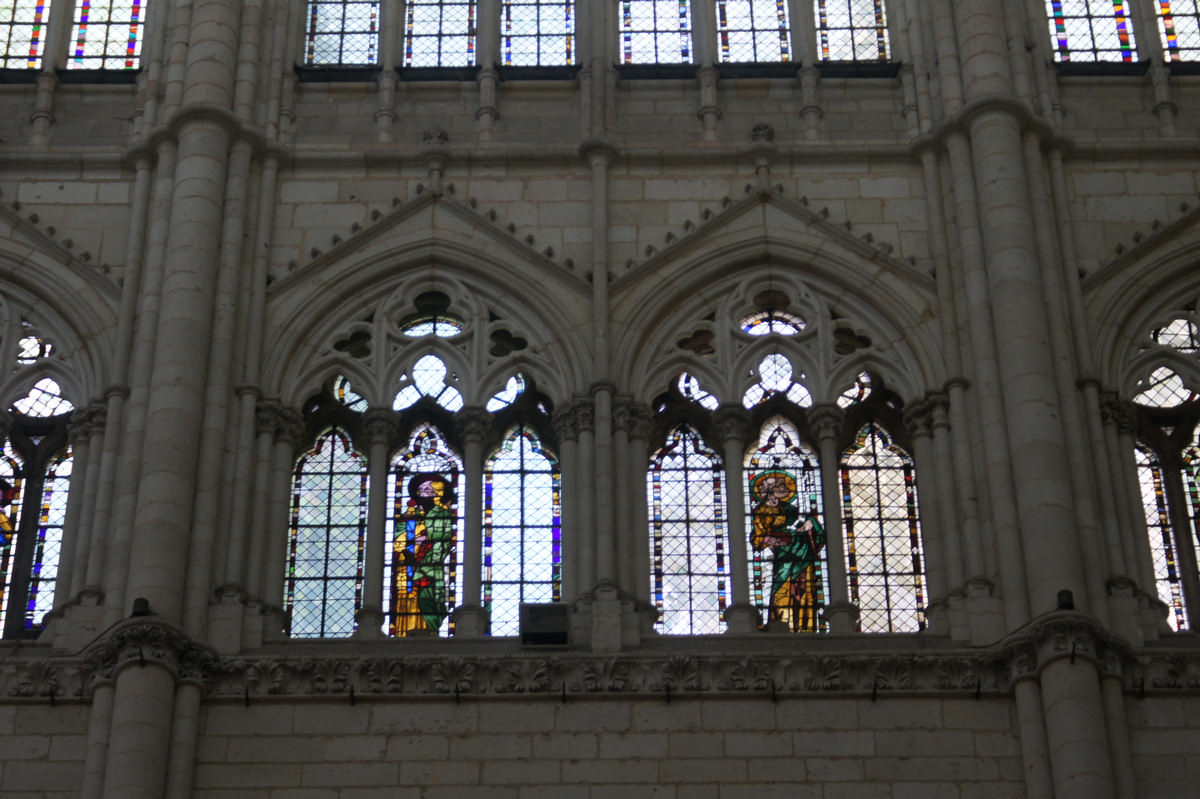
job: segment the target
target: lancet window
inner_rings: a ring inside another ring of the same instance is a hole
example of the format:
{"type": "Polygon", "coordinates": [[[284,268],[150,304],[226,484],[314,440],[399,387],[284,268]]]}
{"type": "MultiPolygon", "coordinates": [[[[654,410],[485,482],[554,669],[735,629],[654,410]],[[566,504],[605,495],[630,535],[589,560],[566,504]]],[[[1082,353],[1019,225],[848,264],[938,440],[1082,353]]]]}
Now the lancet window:
{"type": "Polygon", "coordinates": [[[1197,572],[1197,554],[1200,549],[1200,390],[1196,358],[1200,350],[1200,328],[1192,313],[1183,314],[1152,331],[1144,347],[1152,359],[1136,387],[1137,441],[1134,455],[1157,595],[1168,608],[1167,622],[1173,630],[1188,630],[1200,598],[1200,576],[1197,572]]]}
{"type": "Polygon", "coordinates": [[[466,67],[476,65],[476,0],[408,0],[405,5],[404,67],[466,67]]]}
{"type": "Polygon", "coordinates": [[[575,18],[575,0],[504,0],[501,9],[501,55],[504,66],[566,66],[576,63],[575,18]]]}
{"type": "Polygon", "coordinates": [[[692,25],[690,0],[620,0],[620,50],[622,64],[656,64],[689,63],[693,62],[692,39],[692,25]]]}
{"type": "Polygon", "coordinates": [[[61,394],[59,386],[53,379],[43,378],[10,407],[12,425],[0,456],[0,577],[3,583],[3,596],[0,600],[0,625],[5,637],[18,637],[35,634],[41,627],[43,615],[53,609],[59,564],[63,541],[68,491],[73,462],[67,428],[73,407],[61,394]]]}
{"type": "Polygon", "coordinates": [[[724,465],[721,456],[706,444],[698,431],[690,426],[682,425],[671,431],[651,460],[647,482],[648,501],[650,506],[651,598],[660,615],[657,625],[661,632],[672,634],[714,634],[724,630],[723,614],[730,601],[728,542],[724,465]]]}
{"type": "Polygon", "coordinates": [[[786,0],[716,0],[716,18],[719,57],[721,62],[784,62],[792,60],[791,54],[788,9],[786,0]]]}
{"type": "Polygon", "coordinates": [[[464,516],[459,498],[466,489],[461,458],[448,444],[442,432],[431,424],[421,424],[414,430],[407,443],[392,459],[388,489],[388,506],[391,510],[385,533],[385,555],[387,567],[384,586],[384,597],[389,633],[394,636],[417,635],[450,635],[453,631],[449,613],[456,605],[461,591],[463,572],[460,549],[464,531],[464,516]]]}
{"type": "Polygon", "coordinates": [[[1128,4],[1122,0],[1048,0],[1046,6],[1050,32],[1054,45],[1054,59],[1060,62],[1134,61],[1136,53],[1136,43],[1132,29],[1128,4]]]}
{"type": "Polygon", "coordinates": [[[1195,60],[1200,57],[1200,2],[1196,0],[1157,0],[1155,6],[1159,29],[1166,58],[1177,61],[1186,60],[1195,60]]]}
{"type": "Polygon", "coordinates": [[[318,437],[313,447],[299,458],[294,473],[285,600],[288,633],[295,637],[347,637],[355,631],[356,613],[362,602],[368,483],[365,459],[342,429],[331,429],[318,437]]]}
{"type": "Polygon", "coordinates": [[[77,0],[68,56],[66,64],[68,69],[137,69],[139,65],[147,0],[77,0]]]}
{"type": "Polygon", "coordinates": [[[304,49],[304,64],[311,65],[363,66],[376,64],[378,60],[380,6],[379,0],[309,0],[307,8],[304,49]]]}
{"type": "Polygon", "coordinates": [[[16,0],[0,7],[0,35],[3,39],[3,56],[0,67],[18,69],[40,69],[46,34],[46,26],[51,3],[47,0],[16,0]]]}
{"type": "Polygon", "coordinates": [[[813,10],[816,23],[819,53],[822,60],[845,61],[886,61],[889,57],[889,41],[884,0],[814,0],[813,10]]]}

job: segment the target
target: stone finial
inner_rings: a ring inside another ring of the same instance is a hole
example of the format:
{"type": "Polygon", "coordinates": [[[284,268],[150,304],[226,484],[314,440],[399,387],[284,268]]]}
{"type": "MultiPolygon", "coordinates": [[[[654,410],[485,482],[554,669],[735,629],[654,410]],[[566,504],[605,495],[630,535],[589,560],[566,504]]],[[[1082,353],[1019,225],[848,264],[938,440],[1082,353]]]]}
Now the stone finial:
{"type": "Polygon", "coordinates": [[[754,125],[751,131],[751,140],[757,142],[774,142],[776,133],[772,124],[761,122],[754,125]]]}
{"type": "Polygon", "coordinates": [[[423,132],[422,137],[422,143],[426,146],[434,146],[447,144],[449,140],[449,135],[447,131],[440,127],[434,127],[423,132]]]}
{"type": "Polygon", "coordinates": [[[808,419],[814,434],[819,440],[827,438],[835,438],[841,433],[845,417],[844,411],[835,404],[822,404],[814,407],[808,412],[808,419]]]}

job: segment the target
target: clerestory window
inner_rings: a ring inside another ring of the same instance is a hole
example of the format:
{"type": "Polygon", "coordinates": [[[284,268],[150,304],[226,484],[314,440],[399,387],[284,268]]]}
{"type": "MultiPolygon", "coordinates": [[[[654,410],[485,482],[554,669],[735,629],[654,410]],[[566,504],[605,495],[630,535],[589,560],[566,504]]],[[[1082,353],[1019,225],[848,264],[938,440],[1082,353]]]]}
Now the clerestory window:
{"type": "Polygon", "coordinates": [[[1048,0],[1046,6],[1050,32],[1054,45],[1054,59],[1059,62],[1092,62],[1115,61],[1132,62],[1135,58],[1136,46],[1127,3],[1122,0],[1048,0]]]}
{"type": "Polygon", "coordinates": [[[818,51],[822,60],[843,61],[886,61],[889,57],[889,38],[884,0],[814,0],[813,11],[816,24],[818,51]]]}
{"type": "Polygon", "coordinates": [[[70,69],[91,69],[130,70],[139,68],[141,50],[144,37],[144,22],[147,0],[77,0],[66,67],[70,69]]]}
{"type": "Polygon", "coordinates": [[[14,69],[36,69],[41,67],[51,3],[47,0],[11,0],[0,7],[0,36],[3,40],[3,59],[0,63],[0,67],[14,69]]]}
{"type": "Polygon", "coordinates": [[[309,65],[362,66],[378,64],[380,0],[309,0],[306,18],[304,52],[304,64],[309,65]]]}

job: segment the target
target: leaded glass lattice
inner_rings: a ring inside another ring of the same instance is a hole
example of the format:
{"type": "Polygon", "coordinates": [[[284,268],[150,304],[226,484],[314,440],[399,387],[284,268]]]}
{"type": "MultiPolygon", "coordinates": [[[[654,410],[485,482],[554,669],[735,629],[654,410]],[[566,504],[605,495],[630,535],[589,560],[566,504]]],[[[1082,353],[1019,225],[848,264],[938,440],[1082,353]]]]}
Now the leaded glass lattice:
{"type": "Polygon", "coordinates": [[[798,431],[790,422],[776,416],[763,426],[757,446],[749,452],[746,462],[747,496],[747,525],[751,597],[764,625],[778,625],[794,632],[825,632],[828,626],[821,613],[829,592],[827,559],[821,501],[820,476],[817,456],[800,441],[798,431]]]}
{"type": "Polygon", "coordinates": [[[814,0],[814,14],[817,24],[818,43],[821,60],[850,61],[886,61],[889,57],[888,33],[884,0],[814,0]]]}
{"type": "Polygon", "coordinates": [[[1165,486],[1166,476],[1158,456],[1148,449],[1139,445],[1135,451],[1143,506],[1149,535],[1149,541],[1154,567],[1156,585],[1159,598],[1169,606],[1168,624],[1175,630],[1187,629],[1188,617],[1182,589],[1176,543],[1172,533],[1171,516],[1165,486]]]}
{"type": "Polygon", "coordinates": [[[407,0],[406,12],[404,67],[466,67],[475,65],[476,29],[476,5],[474,0],[407,0]]]}
{"type": "MultiPolygon", "coordinates": [[[[757,369],[758,383],[749,387],[743,397],[743,405],[748,409],[779,395],[783,395],[792,403],[801,407],[810,407],[812,403],[811,394],[804,385],[793,380],[793,367],[788,358],[780,354],[770,354],[761,361],[757,369]]],[[[805,375],[799,375],[803,380],[805,375]]]]}
{"type": "Polygon", "coordinates": [[[293,637],[343,637],[351,635],[355,628],[355,615],[362,603],[362,582],[368,495],[368,477],[365,460],[355,449],[346,433],[335,429],[324,434],[298,461],[294,474],[285,603],[289,635],[293,637]]]}
{"type": "Polygon", "coordinates": [[[691,63],[693,58],[691,45],[692,27],[690,8],[690,0],[621,0],[620,44],[622,64],[691,63]]]}
{"type": "Polygon", "coordinates": [[[518,633],[520,603],[554,603],[562,598],[561,482],[558,464],[530,429],[516,426],[510,431],[501,445],[486,462],[484,473],[484,568],[483,585],[485,606],[489,612],[491,635],[510,636],[518,633]]]}
{"type": "Polygon", "coordinates": [[[65,414],[73,410],[72,404],[61,396],[61,389],[57,382],[49,378],[43,378],[32,387],[27,395],[13,403],[13,408],[23,414],[30,417],[43,418],[65,414]]]}
{"type": "Polygon", "coordinates": [[[459,411],[463,406],[462,394],[449,383],[455,378],[449,372],[441,359],[433,355],[426,355],[417,360],[411,372],[411,382],[397,393],[393,403],[393,410],[402,410],[412,406],[423,396],[427,396],[449,411],[459,411]]]}
{"type": "Polygon", "coordinates": [[[459,544],[463,539],[463,514],[458,500],[465,489],[461,457],[450,448],[441,432],[431,425],[421,424],[413,433],[408,443],[392,460],[388,491],[390,513],[385,532],[386,567],[384,601],[391,636],[453,634],[450,611],[456,606],[463,578],[463,567],[459,553],[459,544]]]}
{"type": "Polygon", "coordinates": [[[1196,60],[1200,55],[1200,0],[1158,0],[1155,4],[1161,38],[1166,57],[1171,60],[1196,60]]]}
{"type": "Polygon", "coordinates": [[[573,0],[554,2],[550,0],[503,0],[501,15],[501,47],[504,66],[561,66],[574,64],[576,56],[575,37],[575,12],[573,0]]]}
{"type": "Polygon", "coordinates": [[[61,553],[63,532],[73,460],[70,448],[53,460],[47,470],[42,487],[42,500],[30,574],[24,626],[27,631],[38,628],[44,615],[53,609],[56,580],[61,553]]]}
{"type": "Polygon", "coordinates": [[[1197,393],[1187,386],[1180,375],[1168,367],[1157,367],[1146,378],[1140,381],[1137,387],[1138,391],[1134,398],[1137,403],[1150,407],[1163,408],[1172,408],[1197,399],[1197,393]]]}
{"type": "Polygon", "coordinates": [[[6,442],[0,452],[0,578],[2,582],[0,586],[0,630],[6,630],[7,612],[13,589],[12,584],[23,500],[24,481],[22,460],[12,448],[11,443],[6,442]]]}
{"type": "Polygon", "coordinates": [[[139,67],[143,22],[146,0],[77,0],[70,44],[70,52],[66,65],[68,69],[135,69],[139,67]]]}
{"type": "Polygon", "coordinates": [[[915,475],[912,460],[877,424],[869,423],[860,430],[854,443],[844,453],[840,465],[846,564],[851,600],[859,606],[858,630],[862,632],[915,632],[925,628],[925,588],[923,548],[918,511],[915,475]]]}
{"type": "Polygon", "coordinates": [[[725,63],[738,62],[786,62],[791,60],[790,38],[788,13],[786,0],[716,0],[716,18],[720,61],[725,63]]]}
{"type": "Polygon", "coordinates": [[[33,69],[40,68],[45,41],[47,20],[51,3],[47,0],[11,0],[0,5],[0,35],[3,39],[4,55],[0,67],[18,69],[26,68],[33,69]]]}
{"type": "Polygon", "coordinates": [[[1056,61],[1065,62],[1133,61],[1137,51],[1126,0],[1047,0],[1047,13],[1056,61]]]}
{"type": "Polygon", "coordinates": [[[724,467],[720,455],[706,446],[698,432],[690,427],[680,427],[670,434],[665,445],[653,455],[647,481],[650,516],[650,545],[652,557],[651,591],[653,600],[661,615],[655,626],[666,634],[712,634],[724,631],[723,613],[730,600],[727,530],[725,507],[724,467]]]}
{"type": "Polygon", "coordinates": [[[313,65],[363,66],[376,64],[378,60],[379,20],[379,0],[309,0],[307,8],[304,64],[313,65]]]}

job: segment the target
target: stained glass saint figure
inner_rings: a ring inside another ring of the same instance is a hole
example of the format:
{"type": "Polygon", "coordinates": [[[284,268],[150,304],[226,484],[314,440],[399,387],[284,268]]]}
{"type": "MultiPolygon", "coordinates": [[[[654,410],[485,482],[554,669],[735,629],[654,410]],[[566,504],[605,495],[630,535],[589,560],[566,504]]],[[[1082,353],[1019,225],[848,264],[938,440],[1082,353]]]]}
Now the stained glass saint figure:
{"type": "Polygon", "coordinates": [[[408,481],[408,502],[403,516],[404,534],[395,536],[393,543],[392,595],[393,601],[394,634],[401,635],[423,630],[436,635],[448,613],[446,573],[448,556],[454,551],[456,526],[455,494],[452,480],[436,472],[422,472],[414,475],[408,481]]]}
{"type": "Polygon", "coordinates": [[[770,551],[771,581],[769,600],[769,619],[774,622],[783,622],[793,631],[817,631],[822,592],[818,570],[820,553],[825,543],[825,531],[813,513],[803,513],[796,507],[797,485],[795,478],[782,470],[769,470],[751,476],[749,489],[754,506],[752,512],[751,545],[756,552],[770,551]]]}

